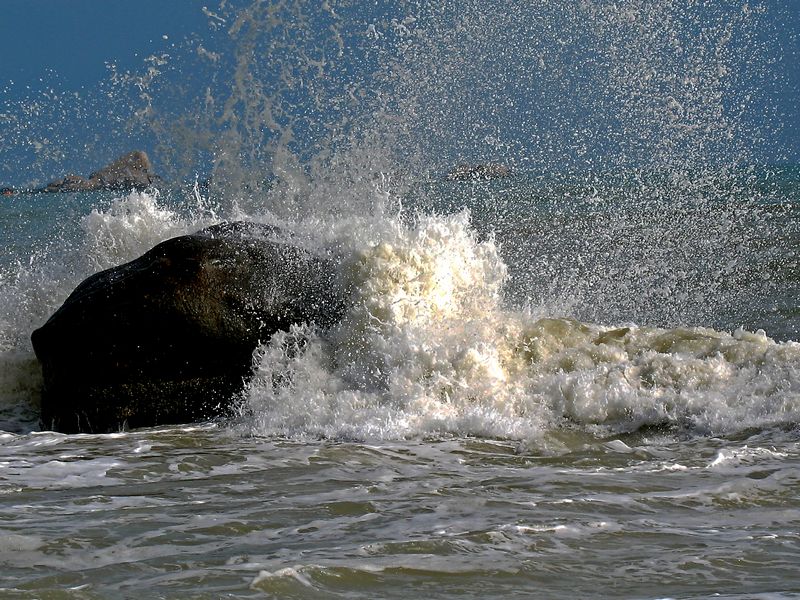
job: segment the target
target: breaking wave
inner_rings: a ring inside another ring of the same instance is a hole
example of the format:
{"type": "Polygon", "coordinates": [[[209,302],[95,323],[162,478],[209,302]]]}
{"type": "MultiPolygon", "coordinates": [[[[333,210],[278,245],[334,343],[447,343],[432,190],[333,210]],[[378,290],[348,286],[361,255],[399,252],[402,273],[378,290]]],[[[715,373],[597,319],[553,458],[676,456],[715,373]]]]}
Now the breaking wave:
{"type": "Polygon", "coordinates": [[[254,378],[249,387],[246,408],[256,434],[373,438],[449,434],[525,439],[557,426],[577,426],[604,433],[630,432],[645,426],[665,426],[709,434],[796,423],[800,417],[800,343],[772,341],[763,331],[727,333],[701,327],[657,328],[632,325],[606,326],[507,308],[502,298],[507,272],[494,240],[479,241],[469,222],[468,212],[445,216],[419,216],[406,226],[398,220],[390,236],[357,249],[343,265],[341,276],[353,291],[352,307],[338,327],[322,333],[308,323],[277,334],[257,352],[254,378]]]}

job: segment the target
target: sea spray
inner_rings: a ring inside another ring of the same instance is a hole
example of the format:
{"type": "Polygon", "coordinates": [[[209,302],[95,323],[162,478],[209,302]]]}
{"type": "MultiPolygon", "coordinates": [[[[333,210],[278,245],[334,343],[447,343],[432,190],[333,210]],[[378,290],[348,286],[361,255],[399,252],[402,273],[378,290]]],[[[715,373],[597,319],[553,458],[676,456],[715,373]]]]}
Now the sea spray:
{"type": "MultiPolygon", "coordinates": [[[[763,327],[770,319],[758,298],[778,292],[784,282],[757,272],[766,261],[756,229],[773,217],[763,206],[776,198],[760,190],[757,148],[770,143],[773,126],[764,123],[764,82],[773,53],[763,4],[607,2],[603,1],[518,3],[446,1],[428,4],[400,1],[371,6],[348,0],[312,5],[296,0],[284,2],[223,3],[206,11],[210,31],[171,43],[170,50],[146,57],[140,73],[114,70],[102,90],[136,135],[156,146],[156,162],[176,185],[200,175],[222,207],[219,216],[334,221],[360,215],[396,212],[369,192],[377,179],[385,183],[394,201],[414,189],[427,207],[465,192],[428,189],[459,162],[503,161],[518,175],[501,190],[477,190],[473,202],[501,204],[509,197],[519,200],[484,218],[478,227],[496,231],[515,283],[506,291],[519,305],[557,306],[579,320],[663,326],[763,327]],[[549,204],[556,216],[548,219],[531,219],[532,208],[549,204]],[[740,317],[743,304],[754,313],[740,317]],[[540,177],[533,187],[525,177],[540,177]],[[566,184],[544,181],[551,176],[566,184]]],[[[26,107],[9,105],[3,112],[13,117],[15,140],[34,145],[36,120],[26,107]]],[[[58,121],[72,122],[68,96],[60,94],[43,105],[57,107],[58,121]]],[[[65,139],[61,154],[77,152],[65,139]]],[[[768,224],[769,232],[796,225],[768,224]]],[[[86,119],[82,99],[74,107],[86,119]]]]}
{"type": "Polygon", "coordinates": [[[113,200],[109,208],[104,210],[95,208],[79,222],[83,231],[82,250],[94,269],[98,271],[122,264],[140,256],[165,239],[189,233],[216,222],[213,213],[206,215],[196,213],[187,217],[181,217],[178,213],[159,203],[157,193],[144,193],[134,192],[125,197],[113,200]]]}
{"type": "Polygon", "coordinates": [[[470,226],[468,212],[441,217],[420,216],[407,222],[397,221],[395,231],[386,238],[353,250],[340,272],[352,292],[350,311],[336,328],[322,332],[307,324],[277,335],[257,352],[254,378],[249,385],[247,407],[253,432],[269,435],[320,435],[333,438],[378,439],[449,434],[524,439],[535,437],[555,427],[570,426],[607,435],[653,426],[704,434],[728,434],[744,429],[789,424],[800,418],[800,343],[776,343],[761,332],[722,332],[704,328],[654,328],[631,325],[613,327],[513,310],[502,299],[507,272],[493,240],[479,241],[470,226]]]}

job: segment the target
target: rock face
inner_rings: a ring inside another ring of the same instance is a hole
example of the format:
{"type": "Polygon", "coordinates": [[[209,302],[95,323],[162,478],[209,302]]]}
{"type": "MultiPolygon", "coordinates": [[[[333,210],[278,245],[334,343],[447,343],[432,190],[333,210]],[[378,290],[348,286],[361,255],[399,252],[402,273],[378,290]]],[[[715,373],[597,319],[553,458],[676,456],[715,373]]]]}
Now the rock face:
{"type": "Polygon", "coordinates": [[[123,191],[137,189],[141,190],[159,183],[162,179],[152,172],[152,166],[147,154],[141,151],[133,151],[117,159],[107,166],[91,174],[88,179],[75,175],[68,175],[61,179],[52,182],[40,190],[44,192],[76,192],[102,190],[116,190],[123,191]]]}
{"type": "Polygon", "coordinates": [[[91,182],[80,176],[70,174],[61,179],[51,182],[40,191],[52,193],[57,192],[71,192],[92,191],[100,188],[97,181],[91,182]]]}
{"type": "Polygon", "coordinates": [[[42,401],[43,428],[66,432],[108,432],[123,428],[190,422],[214,417],[230,404],[250,374],[253,350],[278,330],[289,328],[290,324],[313,320],[324,328],[339,319],[344,311],[343,294],[336,286],[334,262],[288,244],[266,240],[274,229],[257,224],[233,223],[213,226],[198,233],[167,240],[132,262],[93,275],[80,284],[51,318],[32,334],[32,342],[43,369],[45,384],[42,401]]]}
{"type": "Polygon", "coordinates": [[[133,151],[117,159],[109,165],[90,175],[89,181],[98,181],[100,186],[104,189],[144,189],[161,180],[152,171],[152,166],[147,154],[141,151],[133,151]]]}
{"type": "Polygon", "coordinates": [[[507,166],[499,164],[479,164],[475,165],[463,164],[458,166],[447,174],[446,179],[453,181],[484,180],[511,176],[511,171],[507,166]]]}

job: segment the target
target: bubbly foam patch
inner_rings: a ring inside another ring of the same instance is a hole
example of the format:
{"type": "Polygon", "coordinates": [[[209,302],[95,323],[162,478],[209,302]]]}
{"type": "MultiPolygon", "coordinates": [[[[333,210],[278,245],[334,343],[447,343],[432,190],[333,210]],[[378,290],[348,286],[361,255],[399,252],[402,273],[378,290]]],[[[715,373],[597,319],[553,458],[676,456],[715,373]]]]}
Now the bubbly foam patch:
{"type": "Polygon", "coordinates": [[[732,334],[704,328],[671,329],[599,326],[564,318],[545,318],[505,308],[501,293],[508,274],[493,240],[479,241],[470,226],[467,212],[444,217],[419,217],[413,225],[399,226],[387,238],[354,250],[340,272],[353,291],[351,308],[338,327],[324,333],[307,324],[276,335],[256,353],[255,377],[248,390],[248,407],[254,416],[253,431],[268,434],[371,438],[448,434],[526,438],[565,424],[611,432],[632,431],[647,425],[683,426],[706,434],[795,422],[800,418],[800,343],[776,343],[764,334],[739,331],[732,334]]]}

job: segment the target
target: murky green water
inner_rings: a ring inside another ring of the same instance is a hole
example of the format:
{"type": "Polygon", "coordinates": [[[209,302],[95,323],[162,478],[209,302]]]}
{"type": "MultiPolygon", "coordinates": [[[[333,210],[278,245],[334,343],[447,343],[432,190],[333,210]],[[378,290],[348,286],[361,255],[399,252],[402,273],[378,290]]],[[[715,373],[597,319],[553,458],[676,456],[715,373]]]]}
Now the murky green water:
{"type": "Polygon", "coordinates": [[[602,440],[582,433],[559,431],[529,443],[466,439],[363,443],[252,438],[225,427],[208,426],[199,428],[144,431],[106,436],[4,435],[0,449],[0,591],[3,598],[356,598],[619,597],[623,598],[788,597],[800,592],[800,432],[794,429],[718,438],[680,439],[662,432],[602,440]]]}

